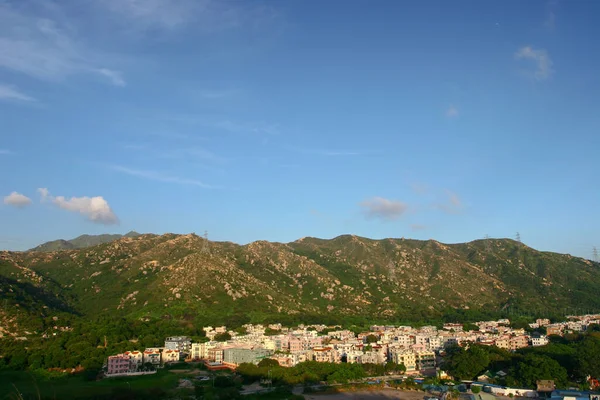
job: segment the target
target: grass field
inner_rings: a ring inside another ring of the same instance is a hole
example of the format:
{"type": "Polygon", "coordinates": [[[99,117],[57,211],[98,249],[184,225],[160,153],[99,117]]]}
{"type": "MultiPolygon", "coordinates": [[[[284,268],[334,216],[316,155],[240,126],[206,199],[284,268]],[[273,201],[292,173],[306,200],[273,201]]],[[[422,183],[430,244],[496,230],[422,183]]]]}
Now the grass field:
{"type": "Polygon", "coordinates": [[[26,372],[14,372],[10,371],[0,372],[0,400],[13,399],[54,399],[58,400],[67,399],[80,399],[109,398],[119,392],[127,393],[131,392],[140,396],[148,397],[172,390],[177,386],[178,380],[181,376],[162,369],[158,374],[133,377],[104,379],[99,381],[87,381],[81,376],[65,376],[51,378],[26,372]]]}

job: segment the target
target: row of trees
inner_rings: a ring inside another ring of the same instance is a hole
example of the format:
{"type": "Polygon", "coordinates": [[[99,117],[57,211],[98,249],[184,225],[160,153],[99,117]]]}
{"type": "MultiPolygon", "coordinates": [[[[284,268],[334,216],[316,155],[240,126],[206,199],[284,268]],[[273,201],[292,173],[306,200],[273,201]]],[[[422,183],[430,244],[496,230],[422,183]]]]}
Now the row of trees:
{"type": "Polygon", "coordinates": [[[474,344],[464,347],[455,346],[447,349],[442,368],[454,377],[462,379],[475,379],[481,374],[488,370],[494,372],[502,370],[507,374],[505,378],[496,378],[495,383],[505,384],[511,386],[535,388],[536,381],[545,379],[554,380],[558,388],[565,388],[577,383],[587,387],[586,376],[600,377],[600,332],[592,332],[585,334],[570,335],[565,337],[552,336],[549,344],[545,346],[523,348],[514,353],[491,346],[485,346],[474,344]]]}
{"type": "Polygon", "coordinates": [[[276,360],[268,359],[264,359],[257,365],[246,363],[240,364],[236,370],[244,379],[245,383],[252,383],[256,381],[267,379],[271,379],[275,385],[280,384],[291,385],[309,383],[327,382],[330,383],[345,383],[358,380],[368,376],[380,376],[389,373],[403,373],[406,369],[404,365],[400,365],[393,363],[388,363],[384,365],[368,364],[331,363],[323,362],[308,361],[300,363],[293,367],[281,367],[276,360]]]}
{"type": "MultiPolygon", "coordinates": [[[[82,366],[87,369],[97,370],[101,368],[108,355],[116,354],[128,350],[142,350],[147,347],[163,346],[165,337],[175,335],[189,335],[196,341],[206,340],[203,330],[173,320],[157,319],[151,321],[129,320],[118,318],[105,318],[92,321],[75,320],[69,322],[71,331],[64,331],[48,329],[49,338],[37,338],[24,341],[16,341],[10,338],[0,339],[0,369],[22,370],[27,369],[31,370],[57,368],[64,369],[82,366]]],[[[58,320],[53,323],[66,325],[66,321],[58,320]]]]}

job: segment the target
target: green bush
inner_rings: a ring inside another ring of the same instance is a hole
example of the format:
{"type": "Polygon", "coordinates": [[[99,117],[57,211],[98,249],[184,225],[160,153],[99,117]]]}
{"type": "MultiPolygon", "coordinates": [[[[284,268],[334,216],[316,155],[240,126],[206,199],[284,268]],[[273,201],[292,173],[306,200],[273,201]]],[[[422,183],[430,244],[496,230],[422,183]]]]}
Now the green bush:
{"type": "Polygon", "coordinates": [[[476,394],[481,392],[481,386],[471,386],[471,389],[472,393],[476,394]]]}

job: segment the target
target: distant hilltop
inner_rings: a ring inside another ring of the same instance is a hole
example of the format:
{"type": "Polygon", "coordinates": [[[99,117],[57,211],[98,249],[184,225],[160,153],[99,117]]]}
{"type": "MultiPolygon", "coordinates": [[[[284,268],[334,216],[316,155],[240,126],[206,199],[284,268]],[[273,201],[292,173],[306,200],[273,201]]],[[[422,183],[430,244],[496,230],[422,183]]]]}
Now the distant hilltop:
{"type": "Polygon", "coordinates": [[[131,237],[129,238],[140,236],[139,232],[131,231],[124,235],[118,234],[82,235],[70,240],[59,239],[57,240],[46,242],[27,251],[41,251],[46,252],[79,249],[98,245],[114,241],[123,237],[131,237]]]}

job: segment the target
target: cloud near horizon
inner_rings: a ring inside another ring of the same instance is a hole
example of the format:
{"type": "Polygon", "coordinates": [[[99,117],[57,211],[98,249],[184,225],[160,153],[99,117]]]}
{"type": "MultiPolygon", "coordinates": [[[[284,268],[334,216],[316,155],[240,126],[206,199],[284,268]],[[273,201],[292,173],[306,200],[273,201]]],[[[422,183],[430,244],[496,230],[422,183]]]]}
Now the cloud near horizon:
{"type": "Polygon", "coordinates": [[[89,221],[106,225],[117,224],[119,221],[116,215],[110,207],[107,201],[102,196],[88,197],[72,197],[68,199],[63,196],[52,196],[47,188],[38,188],[38,193],[40,193],[42,202],[49,201],[60,208],[69,211],[78,213],[85,216],[89,221]]]}
{"type": "Polygon", "coordinates": [[[542,49],[535,49],[530,46],[524,46],[515,53],[515,57],[518,59],[525,59],[535,61],[537,68],[533,74],[534,78],[539,81],[545,80],[549,78],[554,72],[552,67],[553,63],[548,54],[546,50],[542,49]]]}
{"type": "Polygon", "coordinates": [[[28,197],[15,191],[4,197],[3,201],[5,205],[7,205],[19,208],[23,208],[31,204],[32,200],[28,197]]]}
{"type": "Polygon", "coordinates": [[[407,204],[397,200],[392,200],[380,197],[374,197],[363,201],[359,204],[367,218],[378,218],[385,221],[391,221],[396,220],[408,210],[408,206],[407,204]]]}

